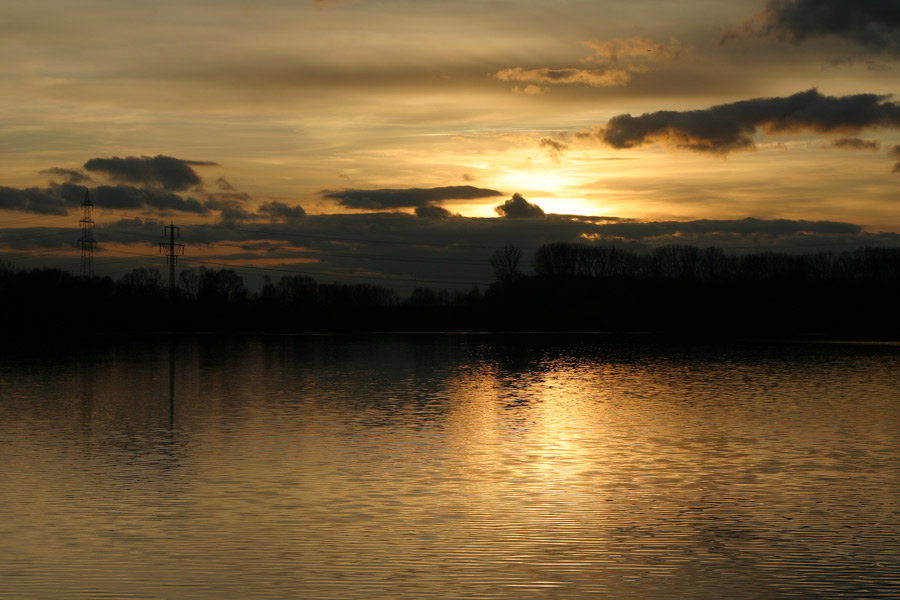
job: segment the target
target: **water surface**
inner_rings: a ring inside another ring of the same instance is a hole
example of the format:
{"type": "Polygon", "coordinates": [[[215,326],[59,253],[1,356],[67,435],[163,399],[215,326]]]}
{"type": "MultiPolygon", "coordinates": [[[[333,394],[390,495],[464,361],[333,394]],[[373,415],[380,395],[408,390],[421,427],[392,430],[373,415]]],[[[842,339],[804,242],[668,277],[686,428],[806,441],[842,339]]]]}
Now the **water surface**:
{"type": "Polygon", "coordinates": [[[847,344],[680,344],[586,336],[294,336],[249,338],[197,337],[115,340],[93,347],[4,357],[0,370],[0,596],[20,598],[307,598],[312,599],[889,598],[900,594],[900,346],[847,344]]]}

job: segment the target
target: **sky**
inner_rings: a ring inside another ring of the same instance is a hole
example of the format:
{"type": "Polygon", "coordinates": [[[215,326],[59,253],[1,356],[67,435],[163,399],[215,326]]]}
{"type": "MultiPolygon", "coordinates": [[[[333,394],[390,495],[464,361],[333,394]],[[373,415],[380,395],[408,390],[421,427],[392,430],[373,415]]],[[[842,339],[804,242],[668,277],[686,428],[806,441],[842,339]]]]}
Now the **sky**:
{"type": "Polygon", "coordinates": [[[249,281],[305,274],[324,282],[371,283],[409,290],[415,287],[483,288],[493,280],[487,258],[498,248],[516,244],[529,257],[540,244],[569,241],[646,250],[672,243],[722,247],[729,252],[850,250],[862,246],[900,246],[900,100],[896,99],[900,53],[900,1],[774,0],[599,1],[595,0],[322,0],[206,1],[37,0],[0,6],[0,259],[19,268],[80,268],[79,238],[85,189],[92,203],[95,273],[117,277],[134,267],[166,268],[158,247],[167,224],[175,224],[186,250],[178,268],[235,268],[249,281]]]}

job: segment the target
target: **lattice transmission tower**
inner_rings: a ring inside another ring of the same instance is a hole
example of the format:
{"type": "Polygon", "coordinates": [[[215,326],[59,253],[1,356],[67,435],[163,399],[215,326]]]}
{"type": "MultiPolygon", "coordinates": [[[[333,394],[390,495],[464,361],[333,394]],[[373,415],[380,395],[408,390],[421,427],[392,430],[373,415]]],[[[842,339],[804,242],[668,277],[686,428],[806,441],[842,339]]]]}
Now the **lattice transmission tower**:
{"type": "Polygon", "coordinates": [[[160,252],[165,254],[169,268],[169,298],[171,301],[174,297],[175,283],[175,267],[177,264],[177,258],[184,254],[184,244],[176,244],[175,239],[179,234],[179,228],[171,224],[165,227],[165,231],[169,240],[168,242],[160,242],[160,252]]]}
{"type": "Polygon", "coordinates": [[[78,240],[78,244],[81,249],[81,260],[80,275],[83,280],[94,276],[93,259],[94,249],[97,243],[93,236],[94,222],[92,218],[92,204],[89,197],[89,191],[85,187],[85,195],[82,203],[81,236],[78,240]]]}

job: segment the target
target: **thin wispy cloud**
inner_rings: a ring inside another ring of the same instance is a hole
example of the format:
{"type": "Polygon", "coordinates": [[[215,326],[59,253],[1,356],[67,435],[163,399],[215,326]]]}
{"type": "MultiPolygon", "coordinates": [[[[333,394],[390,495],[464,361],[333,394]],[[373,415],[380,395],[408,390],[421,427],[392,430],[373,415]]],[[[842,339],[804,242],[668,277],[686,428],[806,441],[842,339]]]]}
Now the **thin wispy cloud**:
{"type": "Polygon", "coordinates": [[[343,6],[349,4],[354,4],[359,2],[361,0],[313,0],[313,4],[319,9],[322,10],[330,8],[343,6]]]}
{"type": "MultiPolygon", "coordinates": [[[[598,87],[610,87],[626,85],[631,79],[631,72],[622,69],[545,68],[529,69],[514,67],[500,70],[494,76],[501,81],[524,83],[535,85],[544,84],[583,84],[598,87]]],[[[532,88],[532,93],[536,93],[536,89],[532,88]]],[[[527,87],[524,93],[529,93],[527,87]]]]}
{"type": "Polygon", "coordinates": [[[539,147],[547,152],[548,155],[554,162],[559,163],[561,158],[569,146],[563,141],[548,137],[540,138],[539,147]]]}
{"type": "Polygon", "coordinates": [[[892,173],[900,173],[900,145],[895,145],[889,149],[888,154],[889,157],[897,161],[893,167],[892,173]]]}
{"type": "Polygon", "coordinates": [[[876,141],[857,138],[842,137],[837,139],[831,140],[829,147],[846,150],[862,150],[877,151],[880,147],[880,143],[876,141]]]}
{"type": "Polygon", "coordinates": [[[54,167],[53,168],[43,169],[39,171],[39,173],[64,178],[69,183],[81,183],[90,181],[92,177],[79,170],[54,167]]]}
{"type": "Polygon", "coordinates": [[[619,66],[633,72],[647,71],[665,64],[684,58],[693,50],[691,46],[686,46],[673,37],[666,43],[658,43],[644,37],[636,36],[628,39],[615,38],[608,41],[599,41],[595,40],[582,42],[582,44],[594,51],[593,55],[582,59],[582,62],[600,64],[613,67],[619,66]]]}
{"type": "MultiPolygon", "coordinates": [[[[611,87],[624,86],[631,82],[632,74],[652,71],[686,56],[691,50],[672,37],[668,43],[656,43],[641,36],[625,39],[617,38],[607,41],[586,41],[581,43],[592,50],[594,54],[581,59],[581,63],[596,64],[597,68],[566,67],[562,68],[532,68],[514,67],[502,69],[493,75],[502,81],[530,84],[530,86],[540,86],[554,84],[582,84],[595,87],[611,87]]],[[[525,93],[539,93],[545,91],[543,87],[514,88],[525,93]]]]}

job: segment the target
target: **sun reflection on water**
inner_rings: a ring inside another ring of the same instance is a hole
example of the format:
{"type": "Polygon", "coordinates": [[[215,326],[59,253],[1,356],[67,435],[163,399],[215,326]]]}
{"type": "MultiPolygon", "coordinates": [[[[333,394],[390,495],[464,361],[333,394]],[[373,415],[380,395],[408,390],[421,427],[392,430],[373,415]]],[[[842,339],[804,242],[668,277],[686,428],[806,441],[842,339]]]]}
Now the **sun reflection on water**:
{"type": "Polygon", "coordinates": [[[654,347],[580,339],[386,338],[367,339],[184,340],[175,345],[174,411],[170,412],[169,347],[150,343],[120,348],[91,362],[0,366],[3,453],[0,515],[5,537],[0,554],[14,597],[43,598],[107,595],[117,597],[375,598],[545,598],[890,597],[900,572],[900,480],[896,479],[900,355],[895,348],[804,348],[654,347]]]}

